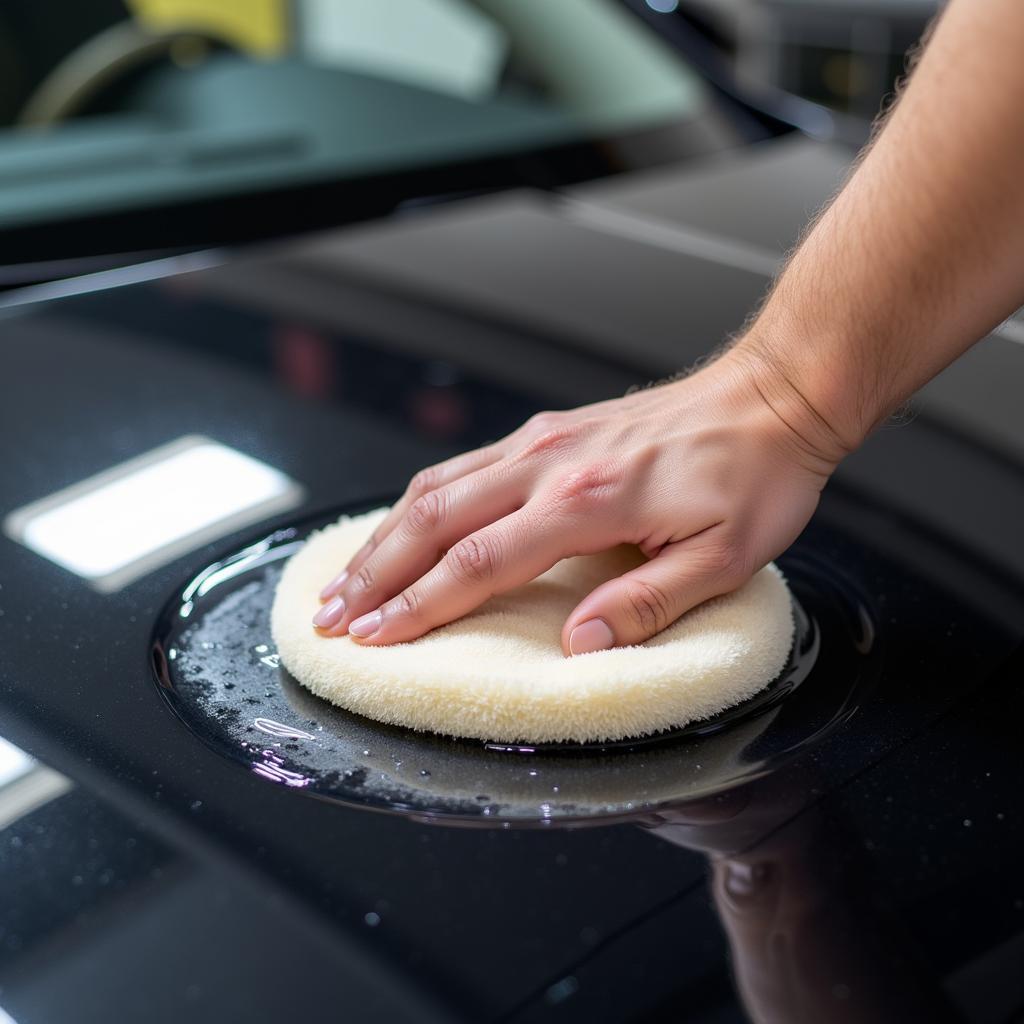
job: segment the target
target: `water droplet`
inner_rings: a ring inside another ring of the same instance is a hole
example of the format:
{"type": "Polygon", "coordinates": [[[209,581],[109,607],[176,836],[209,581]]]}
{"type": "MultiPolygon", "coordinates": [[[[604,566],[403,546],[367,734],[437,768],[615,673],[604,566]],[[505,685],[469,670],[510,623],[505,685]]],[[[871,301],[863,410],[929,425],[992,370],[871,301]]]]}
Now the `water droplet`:
{"type": "Polygon", "coordinates": [[[367,926],[371,927],[375,927],[379,925],[381,920],[380,915],[371,911],[364,915],[364,920],[367,926]]]}
{"type": "Polygon", "coordinates": [[[202,808],[203,804],[203,800],[194,800],[190,805],[190,810],[194,812],[198,811],[202,808]]]}
{"type": "Polygon", "coordinates": [[[963,821],[963,825],[966,829],[972,827],[973,823],[971,819],[965,818],[963,821]]]}
{"type": "Polygon", "coordinates": [[[431,776],[431,772],[426,769],[422,769],[418,772],[421,777],[428,778],[431,776]]]}

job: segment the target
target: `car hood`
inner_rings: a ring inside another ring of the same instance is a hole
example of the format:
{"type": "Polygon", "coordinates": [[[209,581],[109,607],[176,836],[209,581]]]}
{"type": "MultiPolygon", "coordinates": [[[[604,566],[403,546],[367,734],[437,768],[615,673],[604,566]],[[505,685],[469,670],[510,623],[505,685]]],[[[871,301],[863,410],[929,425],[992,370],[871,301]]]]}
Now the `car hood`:
{"type": "Polygon", "coordinates": [[[864,663],[864,684],[819,735],[781,709],[762,775],[687,808],[646,804],[592,828],[510,827],[450,828],[396,805],[385,814],[313,795],[250,770],[178,717],[152,664],[153,636],[196,574],[274,530],[397,494],[417,467],[510,430],[533,411],[606,398],[691,363],[741,326],[806,217],[840,181],[848,155],[805,140],[788,140],[688,170],[624,177],[554,195],[524,190],[412,210],[399,218],[221,259],[83,280],[9,297],[4,308],[0,507],[5,515],[184,436],[203,435],[274,467],[301,485],[303,498],[286,511],[196,542],[112,592],[102,592],[10,537],[0,538],[0,705],[4,736],[34,760],[0,794],[0,1005],[18,1021],[266,1018],[342,1005],[363,1020],[527,1020],[678,1016],[711,1021],[787,1007],[787,1020],[820,1019],[830,1000],[846,1001],[852,1020],[995,1018],[1022,1005],[1013,961],[1023,933],[1016,866],[1024,849],[1015,736],[1024,598],[1024,488],[1019,405],[1005,381],[1024,366],[1011,323],[923,392],[917,417],[881,431],[841,467],[790,564],[814,563],[822,588],[840,587],[855,623],[816,678],[824,695],[837,674],[864,663]],[[794,981],[788,997],[756,986],[758,942],[773,934],[794,981]]]}

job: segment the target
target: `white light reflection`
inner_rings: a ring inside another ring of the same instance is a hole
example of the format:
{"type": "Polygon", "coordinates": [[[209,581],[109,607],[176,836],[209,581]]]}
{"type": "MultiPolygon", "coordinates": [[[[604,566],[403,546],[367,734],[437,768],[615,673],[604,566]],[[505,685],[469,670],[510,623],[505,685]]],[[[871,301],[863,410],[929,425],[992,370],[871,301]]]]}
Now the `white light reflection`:
{"type": "Polygon", "coordinates": [[[34,763],[33,759],[18,748],[6,741],[0,738],[0,788],[15,780],[29,771],[34,763]]]}
{"type": "Polygon", "coordinates": [[[156,259],[125,267],[120,267],[80,275],[70,279],[26,286],[15,290],[0,297],[0,309],[47,300],[91,293],[159,279],[173,275],[214,267],[224,262],[227,257],[219,250],[208,250],[200,252],[156,259]]]}
{"type": "Polygon", "coordinates": [[[265,718],[260,717],[254,720],[254,726],[261,731],[278,738],[299,739],[311,740],[315,738],[311,733],[265,718]]]}
{"type": "Polygon", "coordinates": [[[290,787],[301,788],[311,784],[313,780],[299,773],[283,768],[284,760],[272,750],[266,749],[261,752],[264,760],[251,762],[253,772],[271,781],[284,784],[290,787]]]}
{"type": "MultiPolygon", "coordinates": [[[[0,739],[0,830],[70,789],[72,784],[66,777],[42,764],[6,740],[0,739]]],[[[0,1024],[4,1024],[3,1016],[0,1014],[0,1024]]]]}
{"type": "Polygon", "coordinates": [[[114,467],[10,514],[3,525],[9,537],[85,579],[101,592],[110,593],[168,561],[223,534],[301,503],[303,490],[286,475],[260,461],[205,437],[187,436],[114,467]]]}

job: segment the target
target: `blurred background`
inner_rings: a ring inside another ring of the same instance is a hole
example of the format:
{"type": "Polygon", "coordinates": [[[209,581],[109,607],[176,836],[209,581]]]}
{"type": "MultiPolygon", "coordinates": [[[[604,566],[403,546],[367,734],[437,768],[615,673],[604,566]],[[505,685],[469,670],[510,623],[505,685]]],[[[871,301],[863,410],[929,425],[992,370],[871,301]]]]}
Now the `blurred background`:
{"type": "Polygon", "coordinates": [[[593,167],[528,168],[530,154],[586,138],[635,135],[670,120],[687,122],[672,148],[620,163],[621,169],[679,159],[756,140],[773,119],[822,138],[836,135],[838,123],[853,140],[876,113],[937,4],[932,0],[623,0],[518,0],[214,0],[6,0],[0,8],[0,289],[161,255],[324,227],[387,213],[397,204],[460,189],[469,192],[525,183],[543,187],[596,176],[593,167]],[[322,191],[326,186],[428,165],[447,167],[445,176],[386,200],[322,191]],[[517,153],[515,173],[458,176],[453,165],[517,153]],[[721,94],[735,95],[765,123],[741,125],[721,94]],[[261,201],[259,210],[227,204],[242,195],[261,201]],[[294,190],[281,208],[282,189],[294,190]]]}
{"type": "Polygon", "coordinates": [[[906,52],[915,44],[939,6],[937,0],[649,0],[652,7],[672,11],[701,28],[732,63],[739,79],[752,85],[778,88],[860,117],[872,119],[904,68],[906,52]]]}

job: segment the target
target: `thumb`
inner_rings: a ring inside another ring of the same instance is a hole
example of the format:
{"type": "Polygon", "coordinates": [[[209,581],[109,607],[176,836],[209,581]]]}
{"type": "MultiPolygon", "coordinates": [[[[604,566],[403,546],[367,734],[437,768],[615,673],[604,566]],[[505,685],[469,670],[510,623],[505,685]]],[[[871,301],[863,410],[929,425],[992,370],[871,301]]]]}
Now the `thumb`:
{"type": "Polygon", "coordinates": [[[731,557],[716,529],[663,547],[654,558],[617,578],[603,583],[581,601],[567,619],[562,631],[562,645],[565,653],[573,655],[644,642],[663,630],[696,605],[734,589],[744,582],[749,574],[737,569],[738,557],[731,557]]]}

